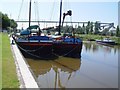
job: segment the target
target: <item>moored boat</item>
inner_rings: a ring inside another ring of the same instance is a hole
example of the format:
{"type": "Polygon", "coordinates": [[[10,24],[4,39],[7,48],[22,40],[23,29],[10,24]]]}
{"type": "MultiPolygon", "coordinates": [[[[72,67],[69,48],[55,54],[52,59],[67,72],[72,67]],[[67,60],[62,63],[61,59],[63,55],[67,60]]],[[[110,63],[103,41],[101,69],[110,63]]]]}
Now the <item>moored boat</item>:
{"type": "Polygon", "coordinates": [[[26,30],[22,30],[20,33],[20,35],[13,35],[13,39],[14,39],[18,47],[22,53],[25,57],[45,59],[53,59],[57,58],[53,53],[52,55],[53,47],[52,49],[53,42],[52,38],[49,37],[44,35],[43,33],[42,35],[42,31],[39,26],[40,25],[31,25],[31,0],[30,0],[29,7],[29,26],[26,30]]]}
{"type": "Polygon", "coordinates": [[[62,56],[75,57],[81,57],[82,45],[82,40],[78,39],[80,38],[75,38],[69,37],[71,38],[68,37],[66,38],[62,38],[62,41],[57,41],[57,39],[54,43],[53,41],[53,49],[54,51],[53,52],[58,55],[62,56]]]}
{"type": "MultiPolygon", "coordinates": [[[[31,16],[31,9],[29,12],[29,26],[26,30],[22,30],[20,34],[21,35],[13,35],[13,39],[14,39],[18,47],[22,52],[25,57],[31,57],[45,59],[54,59],[58,57],[58,56],[62,56],[77,57],[81,57],[82,45],[82,40],[78,38],[76,38],[74,34],[72,34],[70,36],[65,34],[62,36],[60,31],[61,27],[63,26],[64,20],[66,15],[70,15],[70,16],[72,15],[72,11],[70,10],[66,13],[63,14],[63,19],[62,26],[61,25],[61,21],[62,5],[62,0],[61,0],[60,5],[60,19],[58,29],[58,35],[54,35],[48,36],[50,35],[43,35],[45,34],[41,31],[45,29],[39,29],[41,28],[37,25],[32,25],[32,26],[30,25],[31,19],[30,20],[31,16]]],[[[30,1],[30,8],[31,6],[31,0],[30,1]]],[[[74,29],[73,28],[73,33],[74,33],[74,29]]],[[[49,28],[45,28],[48,29],[49,31],[49,28]]]]}
{"type": "Polygon", "coordinates": [[[42,58],[43,59],[52,59],[54,55],[52,54],[53,46],[53,42],[52,38],[51,38],[47,36],[40,36],[42,35],[38,32],[40,32],[40,30],[39,26],[35,25],[32,25],[34,26],[30,26],[29,28],[26,29],[28,30],[23,30],[20,34],[20,36],[17,36],[13,35],[13,39],[14,39],[18,47],[22,52],[22,54],[26,57],[42,58]],[[36,33],[34,32],[33,34],[32,32],[33,28],[34,30],[36,29],[36,33]],[[30,30],[28,29],[30,28],[30,30]],[[28,33],[29,32],[31,33],[28,33]],[[39,36],[38,34],[39,33],[39,36]]]}
{"type": "Polygon", "coordinates": [[[62,14],[61,16],[62,12],[62,0],[61,0],[60,7],[60,17],[58,31],[58,37],[57,38],[53,38],[55,39],[53,43],[53,52],[58,55],[61,56],[75,57],[79,57],[80,58],[81,57],[82,45],[82,40],[79,38],[77,38],[75,37],[74,28],[72,28],[72,33],[64,33],[62,37],[61,34],[61,27],[63,27],[63,25],[65,18],[68,14],[70,17],[72,15],[72,11],[70,10],[66,12],[68,13],[63,13],[63,17],[62,26],[61,23],[61,18],[62,14]]]}
{"type": "Polygon", "coordinates": [[[116,44],[115,41],[112,40],[108,38],[106,38],[102,40],[96,40],[97,43],[105,45],[115,45],[116,44]]]}

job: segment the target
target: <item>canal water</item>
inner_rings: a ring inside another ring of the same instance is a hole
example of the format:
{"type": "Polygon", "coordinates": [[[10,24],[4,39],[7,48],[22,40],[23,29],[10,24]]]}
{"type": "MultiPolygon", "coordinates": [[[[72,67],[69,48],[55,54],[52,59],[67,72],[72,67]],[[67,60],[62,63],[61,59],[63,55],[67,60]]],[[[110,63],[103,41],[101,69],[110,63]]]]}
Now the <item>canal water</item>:
{"type": "Polygon", "coordinates": [[[26,58],[26,59],[32,70],[41,89],[42,88],[118,88],[118,53],[119,47],[117,46],[106,46],[97,44],[94,42],[84,42],[82,52],[82,56],[80,60],[80,58],[76,58],[60,57],[58,59],[54,60],[35,60],[26,58]]]}

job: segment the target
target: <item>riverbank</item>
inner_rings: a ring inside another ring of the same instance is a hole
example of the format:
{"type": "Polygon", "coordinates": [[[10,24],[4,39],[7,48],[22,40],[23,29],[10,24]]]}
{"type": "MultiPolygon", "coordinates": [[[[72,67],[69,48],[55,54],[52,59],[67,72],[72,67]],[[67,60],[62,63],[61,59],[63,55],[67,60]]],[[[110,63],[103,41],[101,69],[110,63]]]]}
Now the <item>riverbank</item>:
{"type": "MultiPolygon", "coordinates": [[[[20,81],[20,88],[37,88],[35,89],[39,90],[39,87],[33,75],[33,73],[32,73],[30,68],[26,61],[26,60],[21,53],[18,48],[16,44],[12,44],[11,46],[13,53],[16,66],[18,77],[20,81]]],[[[11,43],[13,39],[11,38],[13,37],[10,37],[11,43]]]]}
{"type": "MultiPolygon", "coordinates": [[[[16,72],[16,68],[14,63],[14,59],[12,53],[11,54],[10,41],[8,35],[9,34],[6,34],[0,33],[0,37],[2,37],[2,44],[0,50],[2,50],[2,56],[1,54],[2,58],[0,61],[0,64],[2,61],[2,81],[3,79],[2,84],[2,88],[19,88],[19,83],[16,72]]],[[[85,37],[86,39],[87,41],[87,38],[90,39],[86,36],[84,36],[83,39],[83,41],[85,37]]],[[[92,35],[91,38],[93,37],[92,35]]]]}
{"type": "Polygon", "coordinates": [[[96,35],[83,34],[78,34],[80,35],[76,34],[76,36],[82,38],[83,41],[94,40],[92,41],[99,39],[100,40],[108,37],[112,40],[114,40],[117,45],[120,45],[120,37],[112,36],[108,36],[96,35]]]}
{"type": "Polygon", "coordinates": [[[2,49],[1,47],[2,51],[2,56],[1,54],[2,58],[1,60],[2,64],[2,88],[19,88],[19,83],[18,78],[16,73],[16,69],[13,56],[11,51],[10,42],[8,35],[9,34],[4,33],[0,33],[0,35],[2,38],[2,49]]]}

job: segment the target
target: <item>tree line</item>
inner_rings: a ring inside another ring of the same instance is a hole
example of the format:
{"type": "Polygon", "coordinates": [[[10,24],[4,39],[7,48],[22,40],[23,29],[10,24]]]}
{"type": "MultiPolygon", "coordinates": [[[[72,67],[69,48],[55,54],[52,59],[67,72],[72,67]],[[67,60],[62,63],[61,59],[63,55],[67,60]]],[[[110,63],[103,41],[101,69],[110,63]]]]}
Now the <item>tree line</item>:
{"type": "Polygon", "coordinates": [[[2,20],[2,30],[7,30],[16,29],[17,25],[17,23],[13,20],[15,19],[10,19],[7,14],[2,14],[4,13],[0,12],[0,16],[2,20]]]}
{"type": "Polygon", "coordinates": [[[100,25],[97,21],[95,23],[88,21],[87,25],[86,26],[83,22],[83,25],[79,26],[81,25],[77,26],[77,25],[73,28],[73,26],[71,26],[67,25],[62,27],[62,32],[65,33],[69,33],[73,32],[73,30],[74,28],[74,32],[77,34],[89,34],[93,35],[91,34],[98,35],[105,35],[103,36],[107,35],[120,37],[120,28],[118,25],[115,32],[111,31],[109,31],[109,28],[104,28],[102,31],[100,25]]]}
{"type": "MultiPolygon", "coordinates": [[[[96,21],[95,23],[88,21],[87,25],[84,24],[84,22],[82,26],[78,25],[80,26],[75,26],[73,29],[73,26],[65,25],[67,26],[62,27],[62,32],[65,33],[69,33],[73,31],[74,28],[74,32],[77,34],[91,34],[92,36],[92,34],[107,35],[115,36],[120,37],[120,27],[118,26],[117,25],[116,32],[117,33],[109,32],[108,33],[109,29],[105,28],[102,32],[100,32],[100,28],[101,28],[98,22],[96,21]]],[[[0,12],[0,16],[2,20],[2,24],[1,27],[2,25],[2,30],[9,30],[7,31],[13,30],[17,28],[17,24],[14,19],[10,19],[7,14],[2,14],[4,13],[0,12]]]]}

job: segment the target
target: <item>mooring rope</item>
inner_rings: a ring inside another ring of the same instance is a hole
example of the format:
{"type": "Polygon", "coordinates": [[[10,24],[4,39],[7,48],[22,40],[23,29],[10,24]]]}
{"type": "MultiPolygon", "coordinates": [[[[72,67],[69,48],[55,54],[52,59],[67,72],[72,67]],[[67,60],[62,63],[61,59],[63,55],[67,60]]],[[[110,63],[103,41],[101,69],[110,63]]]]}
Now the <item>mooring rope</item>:
{"type": "MultiPolygon", "coordinates": [[[[30,55],[36,57],[36,58],[49,59],[49,58],[42,57],[31,53],[29,52],[28,51],[17,44],[17,45],[20,49],[24,51],[30,55]]],[[[50,53],[46,55],[46,57],[51,54],[52,53],[50,53]]]]}
{"type": "Polygon", "coordinates": [[[53,53],[53,54],[60,57],[63,57],[69,54],[79,46],[77,46],[68,52],[62,55],[57,55],[59,54],[53,53]]]}
{"type": "MultiPolygon", "coordinates": [[[[39,47],[38,49],[30,50],[23,49],[29,52],[34,52],[39,50],[43,48],[45,46],[41,46],[43,47],[39,47]]],[[[17,45],[18,45],[18,44],[17,43],[17,45]]],[[[19,47],[20,47],[20,46],[19,45],[19,47]]]]}

